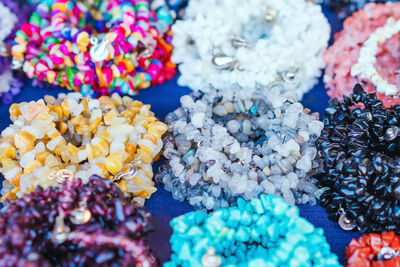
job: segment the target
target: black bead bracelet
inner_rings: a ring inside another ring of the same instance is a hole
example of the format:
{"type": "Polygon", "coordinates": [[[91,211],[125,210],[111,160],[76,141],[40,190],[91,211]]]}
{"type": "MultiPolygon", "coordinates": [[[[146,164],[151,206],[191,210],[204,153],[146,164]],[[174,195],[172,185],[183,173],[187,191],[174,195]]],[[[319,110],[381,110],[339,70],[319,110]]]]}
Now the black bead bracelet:
{"type": "Polygon", "coordinates": [[[325,111],[326,116],[323,121],[325,126],[317,143],[319,153],[324,162],[326,174],[321,176],[319,180],[321,205],[325,207],[331,220],[338,220],[341,227],[346,230],[358,230],[362,232],[400,231],[400,140],[399,136],[400,116],[400,105],[387,109],[382,106],[382,101],[378,100],[375,94],[367,94],[360,85],[356,85],[352,95],[348,97],[344,96],[341,102],[335,99],[330,100],[329,106],[325,111]]]}

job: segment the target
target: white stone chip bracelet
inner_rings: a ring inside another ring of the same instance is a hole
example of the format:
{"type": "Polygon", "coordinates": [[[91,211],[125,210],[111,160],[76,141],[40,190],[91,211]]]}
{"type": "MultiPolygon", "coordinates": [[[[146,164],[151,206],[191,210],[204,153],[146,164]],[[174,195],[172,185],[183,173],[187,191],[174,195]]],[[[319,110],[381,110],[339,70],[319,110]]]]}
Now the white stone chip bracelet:
{"type": "Polygon", "coordinates": [[[173,198],[182,201],[186,200],[197,209],[211,210],[228,206],[238,198],[252,199],[263,193],[282,196],[290,205],[304,203],[315,204],[316,180],[311,177],[318,172],[321,166],[314,141],[320,136],[323,125],[318,119],[318,114],[312,114],[294,99],[276,90],[267,94],[257,93],[251,97],[241,97],[227,90],[222,98],[215,90],[205,93],[198,91],[181,98],[182,107],[167,115],[166,120],[169,128],[164,140],[165,144],[163,154],[167,159],[156,176],[156,181],[164,186],[166,190],[172,192],[173,198]]]}
{"type": "Polygon", "coordinates": [[[179,64],[179,69],[181,73],[178,83],[183,86],[188,86],[194,90],[202,90],[206,87],[222,90],[229,90],[236,87],[252,92],[255,88],[268,91],[274,83],[284,82],[286,90],[295,90],[297,98],[301,99],[304,93],[314,86],[324,66],[322,54],[327,47],[330,33],[330,27],[327,20],[324,16],[319,5],[302,0],[191,0],[186,10],[183,20],[178,20],[172,28],[174,35],[173,41],[174,49],[172,60],[179,64]]]}
{"type": "Polygon", "coordinates": [[[369,37],[364,43],[362,48],[360,49],[360,53],[356,64],[352,66],[351,71],[351,75],[354,77],[360,75],[361,78],[370,80],[372,84],[376,86],[378,92],[386,95],[390,95],[394,96],[399,94],[399,88],[396,87],[396,85],[390,83],[380,75],[375,66],[377,60],[376,55],[378,52],[379,44],[382,44],[396,34],[400,32],[400,20],[396,21],[393,17],[389,17],[385,25],[377,29],[369,37]]]}

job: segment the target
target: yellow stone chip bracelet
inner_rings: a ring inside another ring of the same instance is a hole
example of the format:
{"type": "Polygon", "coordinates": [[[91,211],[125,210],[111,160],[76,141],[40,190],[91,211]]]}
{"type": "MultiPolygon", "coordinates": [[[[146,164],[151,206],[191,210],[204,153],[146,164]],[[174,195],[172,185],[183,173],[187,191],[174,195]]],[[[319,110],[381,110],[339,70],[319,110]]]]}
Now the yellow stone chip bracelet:
{"type": "Polygon", "coordinates": [[[60,94],[57,99],[51,95],[37,101],[26,102],[10,105],[10,117],[13,123],[1,133],[0,146],[0,161],[1,173],[5,178],[1,192],[3,202],[7,199],[11,201],[21,197],[25,193],[32,192],[39,185],[45,188],[56,183],[55,171],[66,168],[86,183],[91,175],[99,175],[115,182],[127,196],[132,197],[141,204],[156,191],[153,181],[152,162],[158,159],[158,155],[163,145],[161,138],[167,129],[166,125],[158,120],[150,110],[150,105],[145,105],[126,96],[122,98],[117,94],[110,96],[104,96],[98,99],[85,98],[79,93],[60,94]]]}

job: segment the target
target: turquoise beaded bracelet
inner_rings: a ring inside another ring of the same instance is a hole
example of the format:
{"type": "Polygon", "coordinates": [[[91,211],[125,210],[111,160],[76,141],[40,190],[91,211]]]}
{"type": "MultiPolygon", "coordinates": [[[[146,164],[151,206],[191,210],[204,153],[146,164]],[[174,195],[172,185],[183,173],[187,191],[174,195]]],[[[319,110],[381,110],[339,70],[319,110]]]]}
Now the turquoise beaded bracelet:
{"type": "Polygon", "coordinates": [[[164,267],[183,266],[199,267],[204,266],[293,266],[340,266],[336,255],[330,252],[330,248],[323,234],[323,230],[315,227],[306,220],[300,217],[298,208],[294,206],[289,206],[282,198],[270,195],[262,195],[258,198],[247,202],[240,198],[237,202],[237,207],[223,208],[209,214],[202,212],[190,212],[174,219],[170,222],[173,232],[170,241],[173,253],[169,262],[165,263],[164,267]]]}

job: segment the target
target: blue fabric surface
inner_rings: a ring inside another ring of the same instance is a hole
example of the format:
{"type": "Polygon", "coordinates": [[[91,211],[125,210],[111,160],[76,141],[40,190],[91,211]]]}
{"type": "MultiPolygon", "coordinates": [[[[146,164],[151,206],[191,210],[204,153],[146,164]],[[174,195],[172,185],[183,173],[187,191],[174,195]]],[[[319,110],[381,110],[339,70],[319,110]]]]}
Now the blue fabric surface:
{"type": "MultiPolygon", "coordinates": [[[[182,203],[172,199],[171,194],[158,186],[158,191],[146,202],[146,206],[153,215],[155,232],[150,236],[149,240],[155,252],[163,262],[167,261],[171,252],[168,240],[171,233],[169,222],[172,218],[193,210],[188,203],[182,203]]],[[[358,233],[346,232],[339,227],[337,223],[328,220],[325,210],[320,206],[300,205],[300,215],[307,219],[317,227],[322,227],[333,252],[338,255],[341,263],[344,263],[344,254],[345,248],[352,238],[356,238],[360,236],[358,233]]],[[[181,96],[190,93],[190,89],[177,86],[176,78],[160,86],[153,87],[141,92],[135,98],[139,100],[152,105],[152,111],[154,111],[159,119],[164,120],[166,114],[181,106],[179,100],[181,96]]],[[[321,80],[304,98],[302,102],[305,107],[309,108],[314,112],[319,112],[322,114],[329,100],[321,80]]],[[[60,89],[50,89],[33,87],[28,81],[23,92],[15,98],[14,102],[21,102],[25,101],[36,100],[48,94],[56,96],[59,92],[66,92],[66,90],[60,89]]],[[[8,112],[9,105],[0,104],[0,113],[3,119],[0,122],[0,129],[2,130],[8,126],[10,122],[8,112]]],[[[332,26],[332,34],[341,29],[341,23],[331,11],[324,10],[332,26]]],[[[155,172],[162,161],[154,165],[155,172]]]]}

